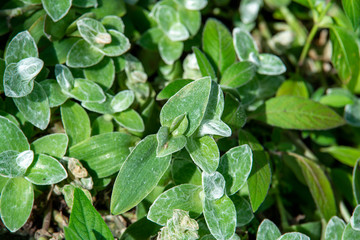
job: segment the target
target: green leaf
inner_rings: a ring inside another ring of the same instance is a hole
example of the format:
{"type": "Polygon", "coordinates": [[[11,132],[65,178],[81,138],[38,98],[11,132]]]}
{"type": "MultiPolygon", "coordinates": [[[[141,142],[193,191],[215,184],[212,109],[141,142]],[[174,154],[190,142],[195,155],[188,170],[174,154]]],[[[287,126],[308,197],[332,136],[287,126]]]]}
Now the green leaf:
{"type": "Polygon", "coordinates": [[[157,21],[159,25],[159,26],[165,33],[170,40],[175,42],[178,41],[183,41],[189,38],[189,33],[186,28],[179,20],[177,11],[173,8],[166,5],[161,5],[157,8],[156,15],[157,21]]]}
{"type": "Polygon", "coordinates": [[[358,205],[354,210],[352,215],[350,219],[350,221],[351,225],[354,230],[360,231],[360,205],[358,205]]]}
{"type": "Polygon", "coordinates": [[[202,121],[198,131],[197,136],[212,135],[227,137],[231,136],[231,131],[230,127],[225,124],[221,119],[222,114],[224,107],[224,98],[223,93],[219,85],[212,81],[211,90],[207,107],[202,121]]]}
{"type": "Polygon", "coordinates": [[[183,8],[179,8],[181,9],[178,9],[179,17],[180,22],[186,27],[189,32],[191,36],[195,36],[198,32],[201,26],[201,13],[198,11],[194,11],[183,8]]]}
{"type": "Polygon", "coordinates": [[[4,88],[3,79],[6,66],[6,65],[4,60],[0,58],[0,92],[3,92],[4,90],[4,88]]]}
{"type": "Polygon", "coordinates": [[[92,7],[97,8],[98,6],[97,0],[72,0],[72,5],[78,7],[84,8],[88,8],[92,7]]]}
{"type": "Polygon", "coordinates": [[[201,10],[207,6],[208,0],[196,0],[198,1],[190,0],[175,0],[182,5],[187,9],[192,10],[201,10]]]}
{"type": "Polygon", "coordinates": [[[272,98],[266,101],[264,105],[255,111],[253,117],[270,125],[287,129],[312,130],[323,130],[335,128],[344,124],[344,120],[333,110],[325,106],[314,101],[292,96],[282,96],[280,97],[272,98]]]}
{"type": "Polygon", "coordinates": [[[91,80],[98,84],[99,85],[105,90],[109,89],[112,86],[115,79],[115,68],[114,61],[110,58],[105,57],[101,62],[94,66],[84,69],[84,75],[86,79],[91,80]]]}
{"type": "Polygon", "coordinates": [[[203,48],[204,52],[208,55],[213,66],[216,66],[216,71],[218,76],[224,73],[227,68],[234,63],[236,59],[236,55],[234,47],[232,43],[232,39],[231,34],[227,28],[222,23],[215,19],[209,19],[206,23],[204,28],[203,35],[203,48]]]}
{"type": "Polygon", "coordinates": [[[148,239],[157,234],[160,229],[159,225],[150,221],[145,217],[144,217],[133,223],[128,227],[127,227],[125,231],[121,236],[119,240],[125,240],[144,239],[148,239]]]}
{"type": "Polygon", "coordinates": [[[123,54],[129,50],[131,46],[130,43],[129,39],[122,33],[116,30],[109,29],[108,31],[111,37],[111,43],[107,44],[102,48],[98,48],[99,51],[105,55],[110,57],[114,57],[119,56],[123,54]]]}
{"type": "Polygon", "coordinates": [[[74,87],[70,91],[65,93],[77,100],[87,102],[95,102],[100,103],[105,101],[106,97],[101,87],[92,81],[86,79],[76,78],[75,80],[74,87]]]}
{"type": "Polygon", "coordinates": [[[61,88],[57,81],[53,79],[46,79],[46,80],[39,82],[39,83],[45,92],[48,97],[49,103],[50,108],[57,107],[63,104],[68,98],[68,96],[61,91],[61,88]]]}
{"type": "Polygon", "coordinates": [[[358,159],[360,158],[360,149],[358,149],[346,146],[333,146],[326,148],[322,148],[321,151],[324,152],[328,153],[334,157],[336,159],[342,163],[347,165],[351,167],[353,167],[358,159]]]}
{"type": "Polygon", "coordinates": [[[68,12],[68,13],[65,17],[60,20],[56,22],[55,22],[47,15],[45,18],[43,25],[43,31],[48,39],[51,41],[55,41],[60,40],[65,36],[66,32],[66,30],[71,23],[76,19],[75,12],[76,11],[72,10],[68,12]]]}
{"type": "Polygon", "coordinates": [[[360,204],[360,158],[356,163],[353,170],[352,183],[353,191],[355,199],[357,204],[360,204]]]}
{"type": "Polygon", "coordinates": [[[48,15],[49,15],[54,22],[56,22],[63,18],[66,15],[70,9],[72,2],[72,0],[64,0],[60,1],[54,0],[41,0],[43,7],[48,15]]]}
{"type": "Polygon", "coordinates": [[[60,109],[61,111],[61,117],[64,128],[66,133],[69,138],[69,146],[75,145],[75,144],[85,140],[90,137],[91,130],[90,125],[90,121],[88,116],[86,112],[80,105],[72,101],[68,101],[62,105],[60,109]]]}
{"type": "Polygon", "coordinates": [[[347,16],[350,20],[352,24],[354,30],[356,31],[360,25],[360,2],[356,0],[342,0],[342,4],[345,12],[347,16]]]}
{"type": "Polygon", "coordinates": [[[258,16],[259,11],[263,4],[263,0],[245,0],[240,2],[240,8],[239,8],[241,20],[244,24],[249,24],[254,22],[258,16]]]}
{"type": "Polygon", "coordinates": [[[179,91],[168,100],[161,110],[160,115],[160,121],[162,126],[171,127],[171,124],[176,117],[185,113],[186,113],[189,122],[189,126],[185,136],[191,136],[199,126],[204,116],[207,104],[209,99],[211,87],[211,80],[209,77],[205,77],[188,84],[179,91]]]}
{"type": "Polygon", "coordinates": [[[310,240],[310,238],[304,234],[296,232],[289,232],[291,233],[287,233],[278,238],[278,240],[296,240],[294,239],[299,240],[310,240]]]}
{"type": "Polygon", "coordinates": [[[38,50],[35,42],[33,38],[28,31],[25,31],[18,33],[10,42],[6,49],[5,58],[6,65],[8,65],[12,63],[17,63],[23,59],[33,57],[38,57],[38,50]]]}
{"type": "Polygon", "coordinates": [[[48,99],[45,92],[42,88],[41,85],[35,82],[33,90],[30,94],[24,97],[18,98],[13,98],[14,102],[18,109],[23,115],[26,119],[34,125],[42,130],[46,129],[50,121],[50,108],[48,99]]]}
{"type": "Polygon", "coordinates": [[[91,45],[98,49],[102,48],[107,44],[111,43],[112,39],[110,35],[102,24],[98,21],[92,18],[88,18],[87,17],[79,19],[77,22],[76,21],[78,30],[82,38],[86,41],[91,45]]]}
{"type": "Polygon", "coordinates": [[[114,113],[115,112],[121,112],[129,108],[134,101],[135,97],[133,91],[129,90],[125,90],[118,92],[111,101],[110,105],[114,113]]]}
{"type": "Polygon", "coordinates": [[[70,221],[69,226],[65,228],[65,237],[68,239],[73,239],[76,235],[75,239],[84,240],[110,239],[114,239],[114,238],[110,230],[101,216],[93,206],[83,191],[78,188],[75,188],[74,193],[74,199],[72,211],[70,215],[70,221]]]}
{"type": "Polygon", "coordinates": [[[183,135],[186,131],[187,130],[189,121],[188,120],[186,116],[186,114],[182,114],[184,115],[180,115],[174,119],[169,130],[172,135],[174,136],[178,136],[183,135]]]}
{"type": "Polygon", "coordinates": [[[84,68],[93,66],[97,64],[104,58],[104,54],[84,40],[82,39],[81,39],[76,42],[73,45],[68,52],[66,60],[66,64],[70,67],[75,68],[84,68]]]}
{"type": "Polygon", "coordinates": [[[98,117],[92,122],[91,130],[92,128],[92,132],[91,134],[92,136],[97,135],[104,133],[108,133],[113,132],[114,128],[114,125],[111,118],[110,120],[107,116],[103,115],[98,117]]]}
{"type": "MultiPolygon", "coordinates": [[[[293,96],[302,97],[307,99],[308,97],[309,99],[309,95],[305,82],[301,80],[295,80],[291,79],[282,83],[280,87],[278,89],[276,93],[276,97],[283,96],[288,96],[286,95],[293,96]]],[[[320,103],[324,104],[321,100],[320,103]]]]}
{"type": "Polygon", "coordinates": [[[237,223],[237,227],[241,227],[247,225],[254,217],[254,216],[250,203],[244,198],[240,196],[235,194],[230,197],[234,204],[236,209],[237,223]]]}
{"type": "Polygon", "coordinates": [[[28,150],[30,150],[30,146],[28,142],[26,137],[19,127],[8,119],[0,115],[0,152],[3,152],[8,150],[12,150],[16,151],[21,152],[28,150]]]}
{"type": "Polygon", "coordinates": [[[69,68],[65,66],[60,64],[56,64],[55,67],[55,73],[56,79],[60,87],[65,91],[70,91],[74,88],[75,82],[75,80],[69,68]]]}
{"type": "Polygon", "coordinates": [[[219,166],[218,170],[224,177],[226,181],[226,190],[228,195],[232,195],[242,188],[251,172],[253,159],[252,151],[248,144],[243,145],[233,148],[228,151],[221,157],[219,166]]]}
{"type": "Polygon", "coordinates": [[[1,193],[0,205],[1,213],[1,217],[4,224],[11,232],[15,232],[23,226],[26,222],[30,216],[33,205],[34,197],[34,193],[32,184],[23,178],[14,178],[8,180],[6,184],[1,193]]]}
{"type": "Polygon", "coordinates": [[[192,82],[192,80],[186,79],[180,79],[171,82],[161,90],[158,94],[156,98],[156,100],[164,100],[168,99],[174,95],[182,88],[188,84],[192,82]]]}
{"type": "Polygon", "coordinates": [[[345,222],[343,220],[336,216],[335,216],[331,218],[327,224],[325,232],[325,240],[340,240],[342,239],[342,235],[346,225],[345,226],[345,222]]]}
{"type": "Polygon", "coordinates": [[[39,185],[49,185],[58,183],[67,178],[67,173],[64,167],[54,158],[44,154],[35,155],[34,160],[31,165],[27,170],[24,176],[27,180],[34,184],[39,185]]]}
{"type": "Polygon", "coordinates": [[[352,104],[346,105],[345,108],[345,115],[344,117],[345,119],[348,124],[356,127],[360,127],[360,100],[358,99],[352,104]]]}
{"type": "Polygon", "coordinates": [[[49,155],[54,157],[61,158],[65,155],[69,141],[67,135],[62,133],[56,133],[54,134],[50,134],[42,137],[38,139],[31,143],[31,150],[33,150],[35,154],[40,154],[40,153],[49,155]]]}
{"type": "Polygon", "coordinates": [[[119,113],[114,114],[114,120],[121,126],[131,131],[138,132],[142,132],[145,130],[145,126],[142,118],[135,110],[131,109],[128,109],[124,111],[119,113]]]}
{"type": "Polygon", "coordinates": [[[103,178],[111,175],[119,171],[120,168],[129,154],[130,152],[130,147],[133,147],[138,138],[124,133],[115,132],[111,132],[94,136],[73,146],[69,150],[69,156],[80,160],[91,174],[92,175],[98,178],[103,178]]]}
{"type": "Polygon", "coordinates": [[[27,169],[31,164],[32,163],[34,158],[34,154],[32,150],[28,150],[21,152],[16,151],[12,150],[8,150],[0,153],[0,175],[5,177],[12,178],[18,177],[24,175],[27,169]]]}
{"type": "Polygon", "coordinates": [[[304,176],[307,184],[315,202],[321,214],[326,221],[330,220],[332,216],[336,215],[337,210],[333,192],[331,185],[325,174],[318,165],[314,162],[299,155],[295,155],[297,161],[301,167],[304,176]]]}
{"type": "Polygon", "coordinates": [[[176,185],[188,183],[196,185],[200,185],[202,184],[201,173],[199,169],[197,167],[191,160],[175,158],[176,159],[173,159],[172,167],[171,172],[172,170],[172,178],[174,181],[176,185]]]}
{"type": "Polygon", "coordinates": [[[330,37],[332,44],[332,55],[331,59],[334,66],[338,73],[341,80],[342,80],[343,84],[347,86],[350,91],[353,91],[356,85],[359,73],[359,68],[353,63],[360,62],[359,48],[357,43],[354,34],[347,29],[335,26],[331,26],[330,31],[330,37]]]}
{"type": "Polygon", "coordinates": [[[216,171],[217,168],[219,164],[219,158],[220,156],[218,147],[216,143],[212,137],[206,135],[202,137],[198,138],[194,137],[189,137],[187,140],[186,149],[189,153],[192,159],[195,163],[197,165],[204,171],[208,173],[212,173],[212,172],[216,171]]]}
{"type": "Polygon", "coordinates": [[[161,157],[163,158],[156,157],[156,147],[157,143],[155,135],[149,135],[141,141],[137,145],[130,154],[121,168],[115,181],[111,199],[111,212],[115,215],[126,212],[143,200],[155,187],[169,166],[171,160],[171,156],[161,157]]]}
{"type": "Polygon", "coordinates": [[[138,44],[145,49],[154,51],[158,50],[158,44],[160,40],[164,35],[163,31],[159,28],[158,27],[154,27],[149,29],[143,33],[138,41],[138,44]]]}
{"type": "Polygon", "coordinates": [[[278,239],[281,235],[281,233],[277,226],[271,221],[267,219],[264,219],[261,223],[258,229],[256,237],[257,240],[274,240],[278,239]]]}
{"type": "Polygon", "coordinates": [[[184,46],[183,42],[181,42],[177,41],[177,42],[170,40],[167,36],[163,36],[160,40],[158,46],[159,52],[162,59],[166,64],[171,65],[178,59],[179,59],[182,54],[184,46]]]}
{"type": "Polygon", "coordinates": [[[225,180],[223,176],[218,172],[214,172],[209,174],[205,172],[202,172],[202,183],[204,191],[204,195],[206,199],[211,200],[215,200],[219,199],[224,195],[225,191],[225,180]]]}
{"type": "Polygon", "coordinates": [[[260,65],[260,62],[258,50],[255,42],[250,33],[244,30],[239,28],[235,28],[233,31],[233,42],[237,56],[240,60],[241,61],[248,61],[252,62],[256,65],[260,65]]]}
{"type": "MultiPolygon", "coordinates": [[[[107,93],[105,94],[106,98],[105,101],[101,102],[102,103],[96,102],[82,102],[81,105],[85,108],[91,111],[102,114],[110,114],[114,113],[114,112],[111,106],[111,101],[112,101],[114,97],[111,95],[107,93]]],[[[109,118],[112,118],[110,115],[109,118]]]]}
{"type": "Polygon", "coordinates": [[[285,71],[286,73],[286,67],[283,63],[280,58],[272,54],[268,54],[264,53],[259,55],[260,61],[260,65],[257,71],[259,74],[270,75],[279,75],[284,73],[285,71]]]}
{"type": "Polygon", "coordinates": [[[28,95],[32,92],[34,85],[34,79],[40,72],[43,67],[44,63],[41,59],[34,57],[30,57],[21,60],[17,63],[12,63],[6,66],[3,82],[5,95],[8,97],[12,97],[16,98],[23,97],[28,95]]]}
{"type": "Polygon", "coordinates": [[[173,210],[178,209],[190,212],[190,217],[194,218],[198,217],[201,213],[203,209],[202,205],[201,194],[202,189],[200,186],[189,184],[183,184],[174,187],[164,192],[154,201],[149,210],[147,217],[150,220],[154,222],[164,226],[168,220],[173,216],[173,210]]]}
{"type": "Polygon", "coordinates": [[[342,236],[342,240],[355,239],[359,239],[360,237],[360,231],[355,230],[352,228],[350,223],[348,223],[345,228],[342,236]]]}
{"type": "Polygon", "coordinates": [[[225,97],[224,108],[224,110],[222,116],[222,120],[227,124],[236,128],[241,128],[245,125],[247,117],[246,114],[245,108],[240,102],[240,101],[228,93],[225,97]]]}
{"type": "Polygon", "coordinates": [[[217,239],[228,239],[232,237],[235,232],[236,226],[236,211],[235,207],[233,203],[227,195],[224,195],[223,197],[217,200],[209,200],[205,198],[204,203],[204,211],[203,213],[208,227],[212,235],[217,239]]]}
{"type": "Polygon", "coordinates": [[[125,26],[121,18],[117,16],[113,15],[109,15],[102,18],[101,22],[105,28],[109,30],[110,29],[116,30],[124,34],[125,26]]]}
{"type": "Polygon", "coordinates": [[[233,64],[228,68],[226,70],[223,75],[221,79],[220,84],[225,86],[227,87],[236,88],[244,85],[254,78],[256,71],[256,67],[253,63],[246,61],[242,61],[244,62],[237,62],[233,64]]]}
{"type": "Polygon", "coordinates": [[[265,199],[267,195],[270,186],[271,180],[271,171],[269,162],[268,157],[263,150],[263,148],[254,136],[247,132],[240,129],[238,136],[239,140],[239,145],[248,144],[252,150],[253,156],[253,162],[251,171],[247,181],[250,201],[252,208],[254,212],[258,209],[265,199]]]}
{"type": "Polygon", "coordinates": [[[57,64],[64,64],[66,61],[67,55],[69,51],[69,50],[74,44],[76,42],[80,39],[78,38],[73,37],[71,38],[65,38],[61,40],[53,42],[43,49],[40,53],[40,58],[42,59],[46,59],[45,65],[48,66],[53,66],[57,64]]]}
{"type": "Polygon", "coordinates": [[[164,157],[171,154],[181,150],[181,149],[185,147],[186,143],[186,137],[182,135],[176,136],[169,135],[169,128],[167,127],[161,127],[158,132],[157,135],[157,143],[158,143],[156,151],[156,156],[159,157],[164,157]]]}
{"type": "MultiPolygon", "coordinates": [[[[347,104],[351,104],[355,103],[353,94],[346,89],[340,88],[331,88],[326,90],[326,95],[321,97],[319,102],[326,105],[334,107],[343,107],[347,105],[347,104]]],[[[345,113],[345,120],[346,118],[346,111],[345,113]]]]}
{"type": "Polygon", "coordinates": [[[217,78],[214,69],[208,59],[205,55],[199,48],[195,47],[192,48],[196,56],[197,62],[199,66],[200,71],[203,77],[207,77],[207,76],[211,77],[212,80],[216,81],[217,78]]]}

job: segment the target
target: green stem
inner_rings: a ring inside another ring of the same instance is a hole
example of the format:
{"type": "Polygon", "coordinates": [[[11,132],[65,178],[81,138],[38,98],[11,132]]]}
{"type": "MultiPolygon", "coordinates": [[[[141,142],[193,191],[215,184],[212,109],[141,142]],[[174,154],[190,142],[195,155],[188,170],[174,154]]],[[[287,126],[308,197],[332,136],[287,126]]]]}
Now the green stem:
{"type": "Polygon", "coordinates": [[[0,10],[0,17],[4,17],[11,18],[16,17],[22,15],[27,12],[29,11],[41,9],[41,5],[37,5],[33,4],[34,5],[25,5],[25,6],[12,9],[6,9],[0,10]]]}
{"type": "Polygon", "coordinates": [[[331,3],[328,3],[318,19],[317,20],[311,30],[306,40],[305,45],[301,53],[300,58],[298,63],[298,67],[302,66],[304,62],[310,48],[312,41],[316,34],[318,29],[319,29],[319,25],[322,21],[328,11],[332,5],[331,3]]]}

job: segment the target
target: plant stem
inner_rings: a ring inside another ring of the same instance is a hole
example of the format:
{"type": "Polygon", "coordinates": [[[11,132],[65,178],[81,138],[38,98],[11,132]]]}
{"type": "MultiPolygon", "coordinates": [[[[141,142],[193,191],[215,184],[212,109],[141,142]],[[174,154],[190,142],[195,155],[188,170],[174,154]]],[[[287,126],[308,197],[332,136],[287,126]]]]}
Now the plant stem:
{"type": "Polygon", "coordinates": [[[302,66],[310,48],[311,44],[312,41],[316,34],[319,27],[319,25],[332,5],[331,3],[328,3],[318,19],[317,20],[311,30],[307,38],[303,49],[300,56],[298,64],[298,67],[302,66]]]}
{"type": "Polygon", "coordinates": [[[24,5],[26,6],[10,9],[6,9],[0,10],[0,17],[6,17],[11,19],[11,18],[19,16],[29,11],[41,9],[41,5],[37,4],[32,4],[34,5],[24,5]]]}

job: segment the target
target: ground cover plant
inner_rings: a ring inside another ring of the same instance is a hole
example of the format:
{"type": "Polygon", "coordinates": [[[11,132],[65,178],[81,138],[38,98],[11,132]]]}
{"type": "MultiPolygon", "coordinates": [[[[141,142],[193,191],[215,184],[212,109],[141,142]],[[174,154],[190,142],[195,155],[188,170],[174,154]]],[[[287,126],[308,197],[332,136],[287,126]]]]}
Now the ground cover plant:
{"type": "Polygon", "coordinates": [[[137,240],[150,239],[169,240],[214,239],[218,240],[255,239],[263,240],[322,239],[360,239],[360,49],[360,2],[353,0],[159,0],[10,0],[0,2],[0,239],[108,239],[137,240]]]}

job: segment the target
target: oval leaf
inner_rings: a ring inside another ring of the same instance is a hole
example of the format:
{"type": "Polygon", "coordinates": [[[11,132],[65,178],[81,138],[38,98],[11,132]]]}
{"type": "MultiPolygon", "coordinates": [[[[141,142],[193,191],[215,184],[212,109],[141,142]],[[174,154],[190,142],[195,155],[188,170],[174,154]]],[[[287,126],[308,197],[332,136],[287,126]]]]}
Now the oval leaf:
{"type": "Polygon", "coordinates": [[[62,105],[60,109],[62,122],[66,133],[69,138],[69,146],[75,145],[75,144],[84,140],[90,137],[91,130],[89,117],[86,112],[79,104],[69,101],[62,105]]]}
{"type": "Polygon", "coordinates": [[[105,239],[113,240],[114,238],[110,230],[101,216],[98,212],[92,205],[90,201],[82,190],[75,188],[74,193],[74,198],[72,210],[70,215],[70,219],[69,226],[65,228],[65,238],[69,239],[90,240],[105,239]],[[91,221],[88,220],[91,219],[91,221]]]}
{"type": "Polygon", "coordinates": [[[236,61],[236,55],[234,47],[232,43],[232,38],[231,34],[227,28],[222,23],[215,19],[209,19],[206,23],[204,28],[202,42],[203,40],[203,50],[210,58],[212,65],[217,67],[216,71],[219,76],[219,73],[223,74],[226,69],[232,64],[236,61]]]}
{"type": "Polygon", "coordinates": [[[223,197],[217,200],[212,200],[204,199],[204,216],[208,227],[212,235],[217,239],[230,239],[234,235],[236,227],[236,211],[235,207],[233,203],[228,196],[224,195],[223,197]]]}
{"type": "Polygon", "coordinates": [[[141,201],[152,191],[160,180],[162,176],[168,168],[171,160],[171,156],[161,157],[160,158],[156,157],[156,147],[157,143],[155,135],[149,135],[138,144],[129,155],[121,168],[115,181],[111,199],[111,212],[116,215],[127,211],[138,204],[141,201]]]}
{"type": "Polygon", "coordinates": [[[38,50],[35,42],[33,38],[28,31],[24,31],[19,33],[10,41],[10,42],[6,50],[5,58],[6,64],[7,65],[11,64],[12,63],[16,63],[23,59],[31,57],[38,57],[38,50]]]}
{"type": "Polygon", "coordinates": [[[13,150],[9,150],[1,153],[0,154],[0,175],[5,176],[3,177],[13,178],[17,177],[22,176],[24,175],[27,169],[31,164],[32,163],[34,158],[34,154],[32,150],[28,150],[21,152],[22,153],[13,150]]]}
{"type": "Polygon", "coordinates": [[[251,80],[252,80],[255,75],[256,71],[256,67],[253,63],[245,61],[241,62],[238,62],[233,64],[228,68],[226,70],[223,75],[221,79],[220,84],[228,87],[235,88],[239,87],[243,85],[244,85],[251,80]]]}
{"type": "Polygon", "coordinates": [[[345,226],[345,222],[343,220],[336,216],[333,216],[329,221],[326,227],[325,234],[325,240],[340,240],[342,239],[342,235],[346,225],[345,226]]]}
{"type": "Polygon", "coordinates": [[[25,151],[30,149],[30,146],[23,132],[12,122],[8,119],[4,117],[0,116],[0,152],[3,152],[8,150],[12,150],[20,152],[25,151]]]}
{"type": "Polygon", "coordinates": [[[35,82],[33,91],[28,95],[24,97],[18,98],[13,98],[14,102],[18,109],[24,116],[25,118],[35,126],[42,130],[46,129],[50,121],[50,108],[48,99],[45,92],[42,88],[41,85],[35,82]]]}
{"type": "Polygon", "coordinates": [[[203,210],[202,203],[200,196],[202,189],[200,186],[189,184],[182,184],[184,185],[179,185],[168,190],[163,193],[154,201],[149,210],[147,217],[148,219],[161,225],[165,225],[168,219],[170,219],[173,215],[173,210],[178,209],[190,212],[190,217],[195,218],[199,216],[203,210]]]}
{"type": "Polygon", "coordinates": [[[319,103],[310,100],[292,96],[280,96],[282,97],[271,98],[270,100],[266,101],[264,105],[254,112],[253,118],[264,122],[270,125],[288,129],[311,130],[324,130],[334,128],[344,124],[344,120],[333,110],[319,103]]]}
{"type": "Polygon", "coordinates": [[[218,172],[214,172],[209,174],[203,171],[202,176],[202,183],[204,191],[205,198],[209,200],[215,200],[219,199],[224,195],[225,191],[225,180],[223,176],[218,172]]]}
{"type": "Polygon", "coordinates": [[[226,181],[226,188],[228,195],[232,195],[242,188],[242,186],[246,183],[247,179],[250,174],[252,167],[253,158],[252,151],[248,144],[243,145],[233,148],[228,151],[221,157],[219,166],[218,170],[224,177],[226,181]]]}
{"type": "Polygon", "coordinates": [[[7,66],[4,73],[4,90],[6,96],[11,97],[17,98],[26,96],[32,92],[34,85],[34,79],[40,72],[44,64],[43,60],[33,57],[23,59],[17,63],[12,63],[7,66]]]}
{"type": "Polygon", "coordinates": [[[31,143],[31,148],[35,153],[36,154],[40,154],[40,153],[49,155],[54,157],[61,158],[64,156],[67,150],[68,142],[68,138],[66,134],[58,133],[54,133],[56,134],[50,134],[40,138],[31,143]]]}
{"type": "Polygon", "coordinates": [[[219,164],[219,159],[220,155],[218,147],[216,143],[212,137],[206,135],[200,138],[191,137],[187,139],[186,149],[189,153],[192,159],[195,163],[197,165],[204,171],[208,173],[212,173],[212,172],[216,171],[217,168],[219,164]]]}
{"type": "Polygon", "coordinates": [[[67,173],[65,169],[55,158],[48,156],[44,154],[40,154],[35,156],[34,160],[24,176],[27,180],[34,184],[39,185],[49,185],[58,183],[67,178],[67,173]]]}
{"type": "Polygon", "coordinates": [[[204,116],[207,104],[209,99],[211,86],[211,81],[210,77],[206,77],[195,81],[188,84],[184,87],[168,100],[166,104],[163,107],[160,113],[160,121],[162,126],[171,127],[171,124],[176,117],[186,113],[189,121],[189,126],[185,136],[191,136],[199,126],[204,116]]]}
{"type": "Polygon", "coordinates": [[[278,239],[281,235],[281,233],[277,226],[271,221],[267,219],[264,219],[260,225],[257,232],[256,239],[259,240],[274,240],[278,239]]]}
{"type": "Polygon", "coordinates": [[[3,189],[1,193],[0,207],[1,211],[1,217],[4,224],[11,232],[15,232],[19,229],[25,224],[29,217],[33,206],[34,197],[34,193],[32,184],[23,178],[14,178],[9,180],[3,189]]]}
{"type": "Polygon", "coordinates": [[[98,178],[103,178],[111,175],[119,171],[120,168],[129,154],[130,152],[130,147],[132,147],[138,139],[137,137],[134,137],[124,133],[114,132],[106,133],[91,137],[86,140],[79,143],[69,149],[69,156],[80,160],[89,171],[91,175],[95,176],[98,178]]]}
{"type": "Polygon", "coordinates": [[[70,9],[72,2],[72,0],[60,0],[62,1],[54,0],[41,0],[43,6],[46,12],[51,18],[54,22],[56,22],[63,18],[68,12],[70,9]]]}

